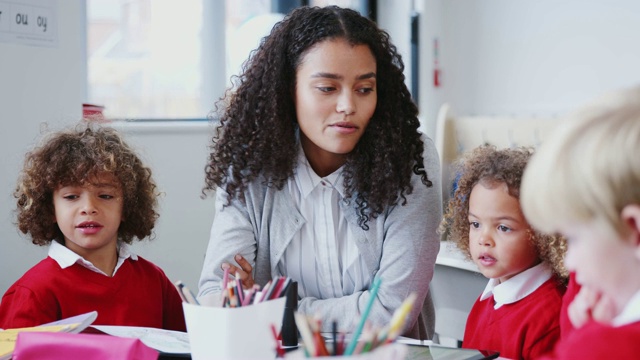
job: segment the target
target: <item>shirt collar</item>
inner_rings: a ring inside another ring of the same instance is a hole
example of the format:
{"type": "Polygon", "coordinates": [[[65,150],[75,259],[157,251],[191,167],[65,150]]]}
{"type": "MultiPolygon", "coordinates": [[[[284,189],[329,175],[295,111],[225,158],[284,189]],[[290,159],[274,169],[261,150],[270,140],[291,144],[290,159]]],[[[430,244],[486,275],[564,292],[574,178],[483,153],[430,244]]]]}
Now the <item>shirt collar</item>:
{"type": "Polygon", "coordinates": [[[331,186],[344,198],[344,187],[342,174],[343,170],[343,166],[327,176],[323,178],[317,175],[311,166],[300,143],[299,146],[298,161],[298,165],[296,170],[295,179],[301,192],[303,198],[305,198],[323,181],[331,186]]]}
{"type": "Polygon", "coordinates": [[[614,318],[612,322],[613,326],[621,326],[640,321],[640,291],[635,293],[635,294],[630,300],[619,315],[614,318]]]}
{"type": "Polygon", "coordinates": [[[503,283],[499,283],[499,280],[494,278],[490,279],[481,296],[480,300],[487,300],[492,294],[495,301],[494,308],[495,310],[506,304],[514,303],[524,298],[535,291],[539,287],[552,277],[553,272],[545,263],[541,263],[514,276],[503,283]]]}
{"type": "MultiPolygon", "coordinates": [[[[91,262],[86,260],[81,256],[54,240],[49,247],[48,256],[55,260],[62,269],[69,267],[77,263],[84,267],[96,272],[106,275],[104,272],[95,267],[91,262]]],[[[125,243],[119,243],[118,260],[114,274],[117,270],[127,258],[130,258],[136,262],[138,259],[137,255],[133,253],[129,245],[125,243]]]]}

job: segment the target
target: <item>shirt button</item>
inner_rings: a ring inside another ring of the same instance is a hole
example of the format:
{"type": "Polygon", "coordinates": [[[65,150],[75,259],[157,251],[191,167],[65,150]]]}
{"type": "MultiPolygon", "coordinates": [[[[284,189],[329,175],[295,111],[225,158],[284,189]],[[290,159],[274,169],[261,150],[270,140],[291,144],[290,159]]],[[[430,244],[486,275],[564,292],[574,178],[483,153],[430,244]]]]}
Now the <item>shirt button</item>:
{"type": "Polygon", "coordinates": [[[323,181],[321,181],[321,184],[324,186],[326,186],[326,183],[323,181]]]}

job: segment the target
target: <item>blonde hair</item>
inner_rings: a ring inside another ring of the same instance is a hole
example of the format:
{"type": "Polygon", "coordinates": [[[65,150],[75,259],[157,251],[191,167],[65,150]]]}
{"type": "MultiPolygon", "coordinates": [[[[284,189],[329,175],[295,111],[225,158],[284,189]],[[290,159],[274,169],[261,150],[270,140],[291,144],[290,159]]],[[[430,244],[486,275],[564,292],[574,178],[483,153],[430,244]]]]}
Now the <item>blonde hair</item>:
{"type": "Polygon", "coordinates": [[[525,215],[534,227],[546,232],[556,232],[562,224],[573,222],[594,222],[612,235],[623,236],[626,228],[621,220],[621,211],[627,204],[640,204],[640,116],[640,86],[635,88],[611,94],[585,107],[561,123],[555,133],[547,139],[525,169],[522,186],[522,205],[525,215]]]}
{"type": "MultiPolygon", "coordinates": [[[[503,183],[507,186],[509,195],[520,200],[520,188],[523,172],[533,152],[533,148],[521,147],[510,149],[498,149],[494,146],[488,145],[483,145],[463,154],[454,164],[454,173],[458,174],[457,185],[455,192],[449,202],[439,229],[440,234],[447,234],[448,238],[469,258],[471,258],[469,246],[469,203],[471,192],[478,183],[494,185],[503,183]]],[[[529,234],[530,241],[535,247],[541,261],[549,265],[560,279],[563,280],[569,275],[562,263],[566,252],[566,241],[563,237],[531,230],[529,234]]]]}

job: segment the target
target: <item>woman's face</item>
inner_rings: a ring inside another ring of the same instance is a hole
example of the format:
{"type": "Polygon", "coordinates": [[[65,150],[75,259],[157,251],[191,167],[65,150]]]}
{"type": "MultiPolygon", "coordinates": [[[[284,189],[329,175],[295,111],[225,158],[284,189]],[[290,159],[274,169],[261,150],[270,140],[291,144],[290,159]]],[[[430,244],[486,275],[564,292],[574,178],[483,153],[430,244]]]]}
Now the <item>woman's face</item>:
{"type": "Polygon", "coordinates": [[[376,60],[367,45],[352,45],[342,38],[323,41],[315,45],[304,55],[296,73],[296,82],[295,99],[297,120],[300,127],[302,147],[312,167],[319,176],[325,176],[333,172],[344,164],[347,154],[353,150],[364,132],[376,108],[377,100],[376,77],[376,60]]]}

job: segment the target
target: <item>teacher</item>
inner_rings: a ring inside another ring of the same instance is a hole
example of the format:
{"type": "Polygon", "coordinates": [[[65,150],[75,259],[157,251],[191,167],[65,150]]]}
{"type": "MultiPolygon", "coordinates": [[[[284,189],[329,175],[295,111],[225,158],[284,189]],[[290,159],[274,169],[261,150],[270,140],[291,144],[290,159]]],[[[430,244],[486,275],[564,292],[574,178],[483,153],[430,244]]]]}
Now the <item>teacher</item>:
{"type": "Polygon", "coordinates": [[[331,6],[297,8],[277,24],[245,63],[242,72],[219,106],[220,126],[213,142],[206,171],[205,193],[216,191],[216,214],[199,284],[199,300],[205,304],[219,304],[224,269],[239,275],[245,286],[263,285],[275,276],[288,276],[299,283],[299,312],[322,316],[325,331],[330,331],[331,320],[338,320],[341,330],[352,330],[357,323],[371,295],[369,290],[375,277],[382,279],[368,318],[376,326],[386,325],[394,312],[411,293],[416,293],[418,301],[409,316],[403,335],[423,339],[432,337],[434,326],[433,306],[428,292],[440,243],[436,231],[442,215],[442,205],[439,161],[433,142],[418,131],[417,109],[404,82],[403,63],[388,35],[370,20],[353,10],[331,6]]]}

